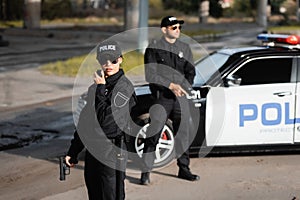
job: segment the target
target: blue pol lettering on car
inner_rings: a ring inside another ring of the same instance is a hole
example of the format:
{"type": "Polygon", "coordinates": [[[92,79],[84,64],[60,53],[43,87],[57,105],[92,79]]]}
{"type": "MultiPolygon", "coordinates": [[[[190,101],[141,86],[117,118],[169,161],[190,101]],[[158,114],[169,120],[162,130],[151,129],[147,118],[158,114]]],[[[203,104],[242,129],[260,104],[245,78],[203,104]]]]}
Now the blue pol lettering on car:
{"type": "Polygon", "coordinates": [[[297,123],[300,123],[300,118],[290,118],[290,105],[287,101],[283,107],[281,104],[277,103],[268,103],[262,104],[260,108],[255,104],[240,104],[239,107],[239,124],[240,128],[245,126],[245,122],[250,121],[254,121],[258,119],[259,110],[261,113],[261,121],[262,125],[266,126],[270,126],[279,125],[283,119],[285,125],[297,123]],[[278,113],[277,114],[273,119],[268,119],[267,116],[267,110],[271,110],[270,109],[274,110],[278,113]],[[283,110],[284,108],[284,112],[283,114],[283,110]]]}

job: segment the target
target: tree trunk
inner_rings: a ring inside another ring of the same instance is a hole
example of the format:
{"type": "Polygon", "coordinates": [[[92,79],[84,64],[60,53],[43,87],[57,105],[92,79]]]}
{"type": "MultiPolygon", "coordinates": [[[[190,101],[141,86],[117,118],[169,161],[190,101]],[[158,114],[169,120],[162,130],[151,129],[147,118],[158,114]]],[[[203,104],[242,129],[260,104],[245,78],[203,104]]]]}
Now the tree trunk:
{"type": "Polygon", "coordinates": [[[41,0],[25,0],[24,3],[24,28],[31,29],[40,28],[41,9],[41,0]]]}
{"type": "Polygon", "coordinates": [[[139,0],[126,0],[125,4],[125,8],[124,25],[124,29],[126,30],[136,28],[138,28],[139,18],[139,0]]]}
{"type": "Polygon", "coordinates": [[[199,6],[199,22],[204,24],[207,23],[209,14],[209,1],[207,0],[201,0],[199,6]]]}
{"type": "Polygon", "coordinates": [[[258,2],[257,9],[257,18],[256,20],[258,25],[263,27],[267,27],[267,8],[268,0],[258,0],[260,1],[256,1],[258,2]]]}

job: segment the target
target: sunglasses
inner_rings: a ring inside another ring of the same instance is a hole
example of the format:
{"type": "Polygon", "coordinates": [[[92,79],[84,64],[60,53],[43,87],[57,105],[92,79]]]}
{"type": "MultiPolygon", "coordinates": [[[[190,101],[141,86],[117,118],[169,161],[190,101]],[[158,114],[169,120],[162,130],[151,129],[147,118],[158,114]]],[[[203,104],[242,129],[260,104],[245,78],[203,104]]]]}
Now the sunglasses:
{"type": "Polygon", "coordinates": [[[177,29],[181,30],[182,28],[182,26],[169,26],[169,28],[168,26],[169,30],[177,30],[177,29]]]}
{"type": "MultiPolygon", "coordinates": [[[[109,60],[100,60],[100,64],[103,66],[107,65],[107,61],[109,60]]],[[[117,64],[118,62],[118,57],[116,60],[110,61],[112,64],[117,64]]]]}

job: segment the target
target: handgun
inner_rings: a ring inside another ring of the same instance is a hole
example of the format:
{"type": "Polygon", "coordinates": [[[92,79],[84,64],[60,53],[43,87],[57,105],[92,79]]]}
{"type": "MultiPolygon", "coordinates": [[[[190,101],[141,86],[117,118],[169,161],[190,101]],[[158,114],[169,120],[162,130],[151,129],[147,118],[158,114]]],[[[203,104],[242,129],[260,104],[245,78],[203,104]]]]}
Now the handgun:
{"type": "Polygon", "coordinates": [[[65,156],[61,156],[60,158],[59,156],[59,164],[60,172],[60,176],[59,180],[61,181],[65,181],[66,179],[66,175],[69,175],[70,173],[70,167],[66,164],[65,160],[65,156]]]}

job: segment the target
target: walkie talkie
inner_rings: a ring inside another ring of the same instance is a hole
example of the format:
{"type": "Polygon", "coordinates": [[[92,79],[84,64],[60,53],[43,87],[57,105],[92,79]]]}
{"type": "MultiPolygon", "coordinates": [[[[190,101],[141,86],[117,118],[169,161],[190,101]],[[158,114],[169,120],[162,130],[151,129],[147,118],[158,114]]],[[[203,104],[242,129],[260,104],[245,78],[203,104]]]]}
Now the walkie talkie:
{"type": "Polygon", "coordinates": [[[102,77],[102,71],[104,70],[101,69],[99,69],[95,72],[101,77],[102,77]]]}

